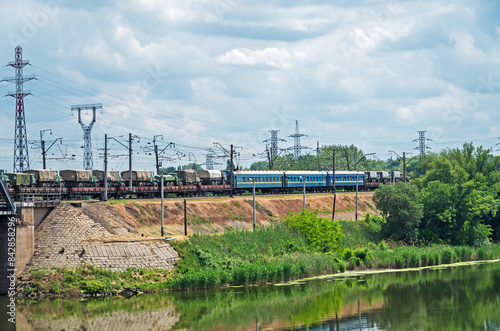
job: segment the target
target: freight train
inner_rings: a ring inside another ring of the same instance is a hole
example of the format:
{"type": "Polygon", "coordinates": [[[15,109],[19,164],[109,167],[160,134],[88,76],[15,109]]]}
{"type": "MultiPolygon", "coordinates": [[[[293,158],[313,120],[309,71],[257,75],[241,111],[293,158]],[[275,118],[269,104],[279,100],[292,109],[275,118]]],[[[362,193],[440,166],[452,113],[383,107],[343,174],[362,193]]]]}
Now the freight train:
{"type": "Polygon", "coordinates": [[[79,170],[70,169],[57,172],[52,170],[29,170],[23,173],[6,173],[0,170],[0,178],[10,194],[15,200],[36,199],[77,199],[86,197],[101,198],[105,195],[105,176],[107,181],[106,193],[109,198],[136,197],[160,197],[162,176],[164,193],[176,196],[219,195],[241,194],[253,190],[254,184],[257,191],[266,194],[290,193],[297,190],[305,190],[309,192],[331,192],[335,189],[350,191],[358,187],[358,190],[372,190],[383,184],[399,182],[403,180],[400,172],[378,171],[359,172],[349,171],[336,171],[335,175],[330,171],[232,171],[203,170],[198,172],[192,169],[180,170],[173,173],[155,176],[149,171],[134,170],[121,172],[113,171],[108,171],[106,176],[103,170],[79,170]]]}

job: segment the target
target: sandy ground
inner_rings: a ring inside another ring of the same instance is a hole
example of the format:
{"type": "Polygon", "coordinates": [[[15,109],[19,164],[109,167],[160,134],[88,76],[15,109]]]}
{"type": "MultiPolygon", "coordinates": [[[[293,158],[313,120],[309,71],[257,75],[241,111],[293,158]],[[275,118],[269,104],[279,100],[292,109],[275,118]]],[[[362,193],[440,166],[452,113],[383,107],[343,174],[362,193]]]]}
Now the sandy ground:
{"type": "MultiPolygon", "coordinates": [[[[161,221],[161,201],[157,199],[137,199],[135,200],[119,200],[106,202],[83,202],[82,207],[82,212],[116,235],[102,240],[116,241],[148,240],[160,237],[161,221]]],[[[251,229],[253,225],[253,197],[248,196],[188,198],[186,202],[186,206],[188,225],[188,234],[197,233],[217,233],[229,229],[251,229]]],[[[303,198],[302,195],[261,195],[256,197],[256,226],[264,226],[281,218],[289,213],[301,212],[303,202],[303,198]]],[[[165,199],[164,228],[165,236],[178,238],[184,236],[184,199],[179,198],[165,199]]],[[[318,211],[321,217],[332,218],[333,194],[307,194],[306,199],[306,209],[312,211],[318,211]]],[[[335,219],[355,219],[355,193],[338,193],[336,198],[335,219]]],[[[358,197],[358,218],[362,218],[366,213],[379,214],[375,207],[373,200],[373,193],[360,193],[358,197]]]]}

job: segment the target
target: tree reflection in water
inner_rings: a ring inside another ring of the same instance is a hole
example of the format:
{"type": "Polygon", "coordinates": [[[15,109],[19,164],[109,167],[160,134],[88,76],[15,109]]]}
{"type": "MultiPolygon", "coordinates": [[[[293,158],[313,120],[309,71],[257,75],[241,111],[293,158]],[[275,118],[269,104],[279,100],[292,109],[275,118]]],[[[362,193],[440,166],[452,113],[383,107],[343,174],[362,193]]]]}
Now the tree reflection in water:
{"type": "Polygon", "coordinates": [[[26,326],[36,329],[96,329],[113,325],[113,329],[126,330],[170,329],[199,330],[276,330],[336,330],[345,328],[359,330],[500,330],[500,262],[455,267],[427,269],[405,272],[395,272],[347,277],[333,277],[276,285],[226,288],[212,291],[194,292],[182,292],[147,295],[125,299],[119,298],[72,300],[65,299],[34,301],[27,300],[19,306],[20,321],[25,320],[26,326]]]}

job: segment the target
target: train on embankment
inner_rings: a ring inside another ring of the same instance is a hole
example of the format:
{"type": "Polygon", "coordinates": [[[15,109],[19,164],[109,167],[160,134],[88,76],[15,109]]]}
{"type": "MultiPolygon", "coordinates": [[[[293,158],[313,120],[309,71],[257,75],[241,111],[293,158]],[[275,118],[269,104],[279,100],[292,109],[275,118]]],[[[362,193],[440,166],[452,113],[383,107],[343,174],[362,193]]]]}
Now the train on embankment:
{"type": "Polygon", "coordinates": [[[383,184],[399,182],[405,180],[399,171],[369,171],[365,172],[345,171],[272,171],[234,171],[202,170],[198,172],[191,169],[179,170],[174,173],[155,175],[149,171],[139,170],[124,171],[120,173],[116,171],[88,170],[67,169],[59,171],[49,170],[31,170],[21,173],[7,173],[0,170],[0,179],[14,200],[19,201],[37,199],[71,199],[94,198],[102,199],[106,193],[108,198],[120,199],[125,197],[154,198],[160,197],[162,177],[164,195],[177,197],[192,196],[242,194],[253,190],[254,184],[257,191],[266,194],[282,194],[304,189],[308,192],[331,192],[335,189],[349,191],[356,190],[372,190],[383,184]]]}

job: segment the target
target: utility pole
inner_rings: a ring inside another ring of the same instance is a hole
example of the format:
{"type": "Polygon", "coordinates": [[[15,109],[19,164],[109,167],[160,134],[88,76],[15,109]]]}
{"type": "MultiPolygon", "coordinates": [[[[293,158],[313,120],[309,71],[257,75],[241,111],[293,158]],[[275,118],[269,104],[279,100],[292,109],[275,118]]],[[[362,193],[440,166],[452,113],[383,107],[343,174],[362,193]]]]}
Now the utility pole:
{"type": "Polygon", "coordinates": [[[306,203],[306,177],[304,176],[300,178],[303,180],[303,211],[305,211],[306,203]]]}
{"type": "Polygon", "coordinates": [[[355,174],[356,172],[356,196],[355,213],[355,221],[359,220],[358,219],[358,179],[357,168],[356,155],[356,151],[354,154],[355,174]]]}
{"type": "MultiPolygon", "coordinates": [[[[105,135],[105,139],[104,158],[104,164],[105,168],[104,172],[105,190],[105,200],[107,200],[107,187],[108,173],[107,169],[108,161],[108,147],[107,142],[112,139],[113,140],[125,148],[129,150],[128,157],[129,155],[129,165],[131,168],[131,144],[131,140],[129,135],[129,142],[128,146],[124,143],[120,141],[113,137],[108,137],[106,133],[105,135]]],[[[127,156],[127,154],[124,154],[120,155],[114,155],[111,157],[123,156],[127,156]]],[[[131,183],[131,181],[128,182],[131,183]]],[[[129,174],[130,176],[130,171],[129,174]]]]}
{"type": "Polygon", "coordinates": [[[159,166],[159,162],[158,147],[156,143],[156,138],[160,136],[163,141],[163,135],[156,135],[154,136],[153,137],[154,150],[155,156],[155,160],[157,175],[160,175],[159,166]]]}
{"type": "Polygon", "coordinates": [[[335,154],[336,150],[334,149],[333,148],[332,158],[333,166],[333,170],[332,181],[334,198],[332,212],[332,221],[334,221],[336,205],[336,192],[335,181],[336,171],[335,166],[336,168],[335,159],[335,154]]]}
{"type": "Polygon", "coordinates": [[[234,187],[233,183],[234,179],[234,175],[233,170],[234,170],[233,157],[233,144],[231,144],[230,149],[230,184],[231,186],[230,197],[233,197],[233,192],[232,188],[234,187]]]}
{"type": "Polygon", "coordinates": [[[239,156],[240,154],[241,153],[235,151],[237,148],[242,149],[242,147],[235,146],[232,144],[230,145],[230,149],[229,151],[225,148],[219,143],[218,142],[214,142],[214,146],[224,151],[225,155],[222,157],[229,157],[230,159],[230,173],[229,184],[232,186],[230,192],[230,197],[233,197],[234,177],[234,155],[239,156]]]}
{"type": "Polygon", "coordinates": [[[356,151],[354,155],[354,159],[356,178],[356,199],[355,218],[356,222],[358,219],[358,180],[357,164],[363,160],[366,156],[370,155],[374,155],[377,153],[372,153],[364,154],[362,158],[357,162],[356,161],[356,151]]]}
{"type": "MultiPolygon", "coordinates": [[[[56,142],[60,141],[61,145],[62,143],[62,138],[58,138],[53,141],[52,142],[48,148],[47,147],[46,149],[47,143],[43,138],[44,132],[49,132],[51,136],[52,134],[52,130],[50,129],[40,130],[40,145],[42,157],[42,164],[44,171],[46,168],[47,154],[49,150],[53,147],[56,142]]],[[[38,143],[38,141],[34,142],[29,142],[32,143],[38,143]]]]}
{"type": "Polygon", "coordinates": [[[84,134],[83,139],[84,137],[84,157],[83,166],[84,170],[93,170],[92,142],[91,133],[93,126],[96,121],[96,110],[99,109],[102,111],[102,104],[90,104],[86,105],[75,105],[71,106],[71,111],[78,111],[78,121],[82,128],[84,134]],[[92,110],[93,116],[90,124],[86,125],[83,122],[81,116],[81,110],[92,110]]]}
{"type": "Polygon", "coordinates": [[[45,144],[45,140],[43,140],[43,136],[44,132],[48,132],[47,131],[52,135],[52,131],[51,129],[47,129],[45,130],[41,130],[40,133],[40,137],[42,153],[43,167],[44,171],[46,168],[46,155],[45,144]]]}
{"type": "Polygon", "coordinates": [[[269,168],[269,170],[274,170],[274,164],[273,160],[272,151],[269,149],[267,145],[266,146],[266,152],[268,160],[269,168]]]}
{"type": "Polygon", "coordinates": [[[22,59],[22,48],[18,45],[15,49],[15,61],[7,63],[8,65],[16,69],[16,75],[12,78],[5,78],[2,80],[16,84],[16,92],[10,92],[6,95],[16,98],[15,127],[14,152],[14,162],[13,169],[14,173],[23,172],[30,169],[29,162],[27,139],[26,126],[25,119],[24,98],[32,93],[29,91],[23,91],[23,83],[36,78],[33,76],[23,76],[23,68],[30,62],[22,59]]]}
{"type": "Polygon", "coordinates": [[[162,173],[161,178],[161,237],[165,236],[164,235],[164,176],[162,173]]]}
{"type": "Polygon", "coordinates": [[[406,165],[406,154],[407,153],[403,152],[403,183],[406,183],[406,174],[407,170],[406,165]]]}
{"type": "MultiPolygon", "coordinates": [[[[403,158],[402,156],[403,164],[403,182],[406,183],[407,175],[407,164],[411,162],[416,156],[413,157],[409,160],[411,161],[406,162],[406,155],[409,154],[413,154],[411,153],[402,152],[403,158]]],[[[399,158],[397,159],[401,159],[401,157],[399,154],[392,150],[389,150],[389,153],[393,153],[399,158]]],[[[393,177],[394,179],[394,174],[393,177]]],[[[420,154],[419,156],[421,156],[420,154]]]]}
{"type": "Polygon", "coordinates": [[[41,140],[42,155],[43,163],[43,168],[45,171],[46,167],[46,158],[45,145],[45,141],[43,140],[41,140]]]}
{"type": "Polygon", "coordinates": [[[107,146],[108,142],[107,134],[105,134],[105,138],[104,157],[104,201],[107,201],[108,199],[108,175],[107,177],[108,171],[108,150],[107,146]]]}
{"type": "Polygon", "coordinates": [[[255,178],[256,177],[252,178],[253,184],[253,230],[255,233],[256,221],[256,201],[255,197],[256,191],[256,185],[255,178]]]}
{"type": "Polygon", "coordinates": [[[132,146],[132,135],[133,134],[129,133],[129,189],[130,195],[132,192],[132,183],[133,185],[132,176],[132,151],[133,153],[132,146]]]}

